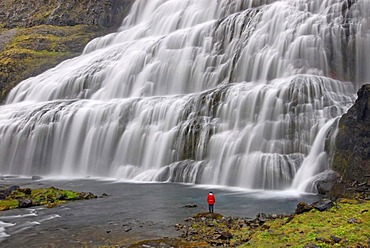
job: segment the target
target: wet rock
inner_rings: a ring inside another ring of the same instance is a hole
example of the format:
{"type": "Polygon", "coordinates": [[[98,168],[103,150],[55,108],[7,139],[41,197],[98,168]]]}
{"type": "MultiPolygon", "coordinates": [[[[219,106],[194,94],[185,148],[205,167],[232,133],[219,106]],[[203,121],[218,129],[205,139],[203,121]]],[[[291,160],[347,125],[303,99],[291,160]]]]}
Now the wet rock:
{"type": "Polygon", "coordinates": [[[31,200],[29,199],[18,199],[18,207],[21,208],[25,208],[32,207],[33,205],[31,200]]]}
{"type": "Polygon", "coordinates": [[[101,198],[106,197],[110,196],[109,195],[105,193],[104,192],[101,196],[101,198]]]}
{"type": "Polygon", "coordinates": [[[31,195],[32,191],[30,188],[19,188],[18,191],[23,193],[27,195],[31,195]]]}
{"type": "Polygon", "coordinates": [[[59,200],[66,200],[66,196],[64,194],[60,194],[55,197],[59,200]]]}
{"type": "Polygon", "coordinates": [[[16,185],[13,185],[6,189],[6,191],[8,191],[10,193],[19,189],[20,189],[20,186],[16,185]]]}
{"type": "Polygon", "coordinates": [[[267,215],[264,213],[258,213],[256,217],[256,219],[260,222],[266,222],[268,219],[267,215]]]}
{"type": "Polygon", "coordinates": [[[82,192],[79,194],[79,198],[82,199],[93,199],[98,197],[96,196],[90,192],[82,192]]]}
{"type": "Polygon", "coordinates": [[[128,232],[132,230],[132,228],[127,228],[123,230],[126,232],[128,232]]]}
{"type": "Polygon", "coordinates": [[[319,194],[323,195],[327,195],[330,191],[334,185],[334,184],[338,182],[340,178],[340,174],[336,172],[331,170],[327,170],[319,174],[315,177],[315,185],[319,194]]]}
{"type": "Polygon", "coordinates": [[[40,176],[34,175],[34,177],[33,175],[31,179],[34,180],[40,180],[43,178],[40,176]]]}
{"type": "Polygon", "coordinates": [[[8,194],[3,190],[1,191],[0,192],[0,200],[3,200],[7,198],[8,194]]]}
{"type": "Polygon", "coordinates": [[[334,206],[334,202],[332,202],[332,201],[328,199],[323,199],[325,200],[322,200],[312,203],[312,207],[322,212],[323,211],[325,211],[333,207],[334,206]]]}
{"type": "Polygon", "coordinates": [[[307,212],[309,212],[313,207],[310,205],[304,202],[299,202],[297,205],[295,212],[295,214],[301,214],[307,212]]]}
{"type": "MultiPolygon", "coordinates": [[[[355,103],[341,118],[339,124],[338,133],[336,137],[335,147],[335,151],[332,164],[333,169],[341,174],[342,178],[342,183],[345,185],[333,187],[330,193],[333,197],[352,197],[356,195],[356,189],[358,185],[351,183],[355,181],[360,182],[366,182],[369,186],[370,182],[370,140],[369,136],[370,130],[370,84],[362,85],[361,89],[357,92],[358,97],[355,103]]],[[[368,198],[370,194],[369,189],[361,189],[363,198],[368,198]]]]}
{"type": "Polygon", "coordinates": [[[197,204],[195,203],[190,203],[183,206],[184,207],[189,208],[193,208],[197,207],[197,204]]]}

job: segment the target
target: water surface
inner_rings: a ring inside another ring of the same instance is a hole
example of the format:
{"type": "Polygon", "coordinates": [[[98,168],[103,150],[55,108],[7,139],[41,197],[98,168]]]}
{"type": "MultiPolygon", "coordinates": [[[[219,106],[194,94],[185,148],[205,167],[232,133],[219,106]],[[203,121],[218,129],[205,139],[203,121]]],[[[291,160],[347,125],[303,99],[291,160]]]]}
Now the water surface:
{"type": "Polygon", "coordinates": [[[207,211],[206,195],[211,189],[216,195],[215,211],[225,216],[237,216],[253,218],[260,212],[269,213],[289,213],[293,212],[298,202],[303,201],[310,203],[318,199],[315,195],[305,194],[303,195],[293,191],[247,191],[236,188],[227,188],[207,186],[197,186],[186,184],[160,183],[135,183],[104,180],[83,179],[73,180],[47,180],[33,181],[29,179],[12,178],[3,180],[1,184],[16,184],[22,187],[45,187],[54,186],[59,188],[91,192],[99,196],[106,192],[108,197],[72,202],[50,209],[38,207],[0,212],[0,246],[5,247],[21,247],[25,245],[29,247],[46,247],[49,243],[56,247],[78,247],[84,245],[120,244],[125,245],[132,241],[152,238],[175,237],[181,234],[175,231],[174,225],[199,212],[207,211]],[[195,208],[187,208],[183,206],[190,203],[195,203],[199,206],[195,208]],[[122,237],[126,240],[122,244],[122,237]]]}

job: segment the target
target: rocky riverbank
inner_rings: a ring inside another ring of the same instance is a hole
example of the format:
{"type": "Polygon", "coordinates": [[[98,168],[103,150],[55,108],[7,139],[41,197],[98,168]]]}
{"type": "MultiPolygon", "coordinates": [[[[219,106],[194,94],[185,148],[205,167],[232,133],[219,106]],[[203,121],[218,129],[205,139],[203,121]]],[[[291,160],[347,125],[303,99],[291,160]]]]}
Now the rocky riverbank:
{"type": "Polygon", "coordinates": [[[352,247],[361,248],[370,247],[370,200],[357,200],[341,199],[334,202],[328,200],[324,200],[310,204],[302,202],[298,204],[294,214],[288,215],[279,215],[275,214],[267,215],[262,213],[253,219],[229,217],[225,217],[216,213],[200,213],[190,218],[186,219],[183,224],[177,224],[175,228],[181,233],[178,239],[167,239],[149,240],[138,242],[126,247],[303,247],[307,248],[326,247],[352,247]]]}

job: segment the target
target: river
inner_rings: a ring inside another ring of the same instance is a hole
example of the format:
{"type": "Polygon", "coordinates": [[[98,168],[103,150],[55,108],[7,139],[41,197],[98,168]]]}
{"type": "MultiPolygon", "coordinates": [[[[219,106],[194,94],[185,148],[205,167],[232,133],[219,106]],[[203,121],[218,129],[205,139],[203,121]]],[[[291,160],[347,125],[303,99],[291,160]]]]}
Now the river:
{"type": "Polygon", "coordinates": [[[44,207],[37,207],[0,212],[0,247],[7,247],[68,247],[94,246],[105,245],[117,245],[124,246],[138,240],[168,237],[176,237],[181,234],[175,230],[175,224],[184,222],[186,218],[193,216],[195,213],[207,211],[206,195],[211,189],[216,195],[215,211],[225,216],[236,216],[253,218],[260,212],[286,214],[293,212],[298,202],[303,201],[310,203],[318,199],[318,196],[311,194],[303,194],[292,191],[253,191],[237,188],[171,183],[139,183],[102,179],[49,180],[45,179],[36,181],[29,178],[5,178],[0,184],[13,185],[18,185],[31,188],[52,186],[63,189],[90,192],[100,196],[105,192],[108,196],[90,200],[84,200],[72,202],[49,209],[44,207]],[[198,207],[192,208],[183,207],[190,203],[196,203],[198,207]]]}

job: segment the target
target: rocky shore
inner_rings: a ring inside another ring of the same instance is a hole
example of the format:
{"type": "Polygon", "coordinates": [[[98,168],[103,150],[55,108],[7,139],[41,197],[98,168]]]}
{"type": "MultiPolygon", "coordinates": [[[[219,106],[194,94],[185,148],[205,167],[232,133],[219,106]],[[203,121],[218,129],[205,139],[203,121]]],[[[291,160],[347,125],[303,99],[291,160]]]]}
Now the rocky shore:
{"type": "Polygon", "coordinates": [[[370,247],[370,237],[369,233],[370,227],[370,201],[362,199],[340,199],[334,202],[327,199],[309,204],[302,202],[298,204],[294,213],[289,215],[284,215],[272,214],[268,215],[261,213],[257,215],[254,219],[230,217],[225,217],[216,213],[199,213],[192,217],[185,220],[184,224],[178,224],[174,227],[181,233],[178,239],[167,239],[147,240],[135,243],[124,247],[215,247],[302,247],[307,248],[330,247],[352,247],[361,248],[370,247]]]}

